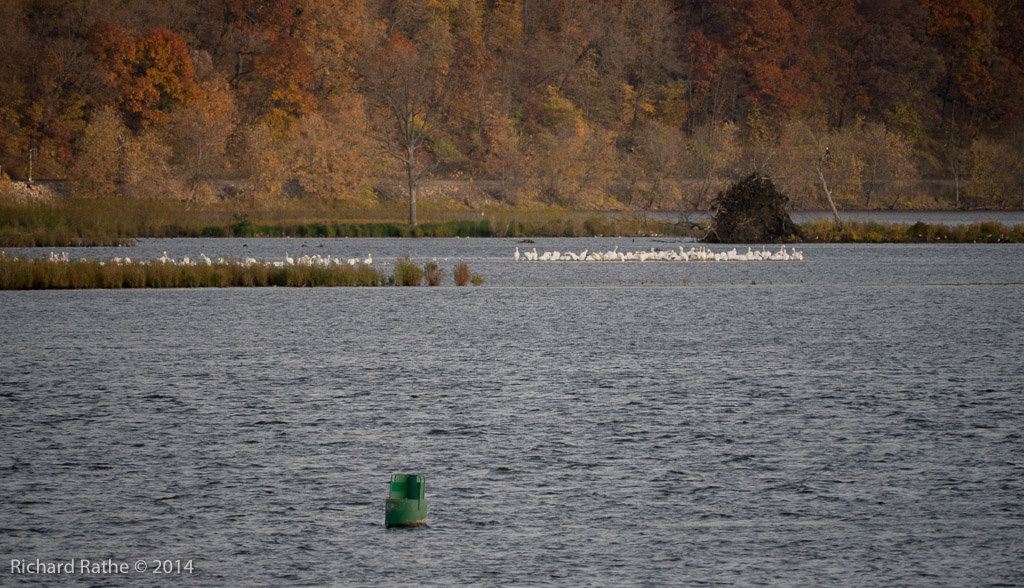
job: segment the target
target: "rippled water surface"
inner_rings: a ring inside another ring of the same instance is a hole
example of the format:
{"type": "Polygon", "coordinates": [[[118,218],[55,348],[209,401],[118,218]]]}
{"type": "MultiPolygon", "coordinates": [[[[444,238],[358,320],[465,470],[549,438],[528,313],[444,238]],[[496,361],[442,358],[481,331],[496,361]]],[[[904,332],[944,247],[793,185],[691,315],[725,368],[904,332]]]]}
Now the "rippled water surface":
{"type": "Polygon", "coordinates": [[[567,586],[742,585],[794,586],[1024,586],[1024,247],[1017,245],[806,246],[801,263],[697,263],[517,264],[510,259],[514,246],[558,250],[665,248],[693,244],[654,239],[506,240],[290,240],[146,240],[133,249],[71,251],[92,257],[206,254],[271,259],[308,252],[348,257],[370,253],[383,268],[405,254],[449,268],[459,258],[488,281],[480,287],[378,288],[0,292],[0,558],[1,585],[386,586],[530,585],[567,586]],[[12,573],[10,560],[71,560],[192,560],[195,571],[180,579],[147,573],[34,575],[12,573]],[[421,473],[426,477],[430,525],[416,530],[385,530],[382,509],[391,473],[421,473]]]}

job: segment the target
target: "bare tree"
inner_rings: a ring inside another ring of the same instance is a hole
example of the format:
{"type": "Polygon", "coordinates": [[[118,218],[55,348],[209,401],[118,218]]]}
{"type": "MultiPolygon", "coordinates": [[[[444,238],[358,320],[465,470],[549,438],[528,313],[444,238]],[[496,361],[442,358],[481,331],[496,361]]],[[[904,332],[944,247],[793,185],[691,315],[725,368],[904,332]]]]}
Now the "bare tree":
{"type": "Polygon", "coordinates": [[[386,154],[399,162],[404,169],[409,201],[409,225],[416,225],[416,198],[419,181],[442,161],[442,154],[428,153],[425,148],[432,134],[440,129],[444,116],[454,97],[458,78],[453,70],[417,51],[413,43],[397,32],[381,47],[379,52],[364,62],[362,70],[367,92],[377,108],[376,116],[371,119],[369,134],[382,148],[386,154]]]}
{"type": "Polygon", "coordinates": [[[815,163],[815,168],[828,203],[837,224],[842,222],[833,198],[829,180],[826,176],[826,170],[833,168],[834,157],[830,152],[829,147],[825,146],[822,152],[822,144],[820,136],[816,136],[819,154],[815,163]]]}
{"type": "Polygon", "coordinates": [[[859,184],[862,165],[854,153],[855,149],[849,148],[848,134],[841,131],[829,132],[816,118],[809,121],[797,120],[789,122],[785,127],[783,138],[784,161],[780,162],[788,183],[792,186],[807,182],[819,185],[836,222],[842,223],[834,198],[836,190],[841,187],[846,191],[854,184],[859,184]]]}

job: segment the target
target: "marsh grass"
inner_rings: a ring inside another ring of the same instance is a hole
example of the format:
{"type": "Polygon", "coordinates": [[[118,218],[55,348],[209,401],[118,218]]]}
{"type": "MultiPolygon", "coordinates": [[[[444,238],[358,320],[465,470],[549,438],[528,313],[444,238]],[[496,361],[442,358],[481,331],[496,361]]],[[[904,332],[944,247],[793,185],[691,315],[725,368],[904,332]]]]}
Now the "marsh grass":
{"type": "Polygon", "coordinates": [[[424,277],[429,287],[430,286],[440,286],[446,272],[435,262],[429,262],[424,265],[424,277]]]}
{"type": "Polygon", "coordinates": [[[423,275],[420,267],[413,262],[408,256],[397,260],[393,273],[392,281],[395,285],[402,286],[419,286],[422,281],[423,275]]]}
{"type": "Polygon", "coordinates": [[[1017,243],[1024,242],[1024,225],[1019,224],[1012,227],[996,222],[987,221],[966,225],[931,224],[919,222],[912,225],[904,224],[889,224],[872,221],[861,222],[855,221],[848,221],[838,224],[829,219],[805,222],[801,227],[805,242],[858,243],[995,243],[1007,242],[1017,243]]]}
{"type": "Polygon", "coordinates": [[[455,266],[453,273],[454,282],[458,286],[466,286],[469,282],[471,278],[471,274],[468,265],[464,262],[459,261],[455,266]]]}
{"type": "Polygon", "coordinates": [[[277,267],[269,263],[244,264],[235,262],[219,263],[211,265],[178,265],[155,262],[129,264],[83,260],[68,262],[0,256],[0,290],[60,289],[79,288],[89,289],[231,287],[256,287],[279,286],[307,287],[350,286],[381,286],[387,282],[382,273],[368,265],[300,266],[277,267]]]}

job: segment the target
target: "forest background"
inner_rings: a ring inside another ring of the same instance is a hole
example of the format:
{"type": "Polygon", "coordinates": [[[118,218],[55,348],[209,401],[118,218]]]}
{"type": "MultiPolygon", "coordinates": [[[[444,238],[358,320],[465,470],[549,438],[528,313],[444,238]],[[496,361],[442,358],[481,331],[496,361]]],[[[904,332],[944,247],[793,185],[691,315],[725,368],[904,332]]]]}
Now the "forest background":
{"type": "Polygon", "coordinates": [[[769,175],[798,208],[822,208],[832,197],[840,208],[1024,208],[1024,12],[1018,0],[734,0],[722,2],[658,0],[3,0],[0,10],[0,189],[11,191],[11,180],[61,179],[64,192],[76,197],[172,200],[195,204],[228,200],[266,208],[287,200],[326,201],[358,207],[429,196],[472,209],[475,202],[584,209],[703,210],[726,185],[753,172],[769,175]]]}

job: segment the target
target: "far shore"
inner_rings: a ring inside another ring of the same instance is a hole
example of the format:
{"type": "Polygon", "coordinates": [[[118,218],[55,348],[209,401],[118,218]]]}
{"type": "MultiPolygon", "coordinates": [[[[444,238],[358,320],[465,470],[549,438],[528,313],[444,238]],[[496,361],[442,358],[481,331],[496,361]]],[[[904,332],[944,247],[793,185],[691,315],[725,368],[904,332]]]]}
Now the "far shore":
{"type": "MultiPolygon", "coordinates": [[[[430,198],[418,203],[419,223],[411,227],[404,219],[409,203],[399,200],[314,200],[294,199],[271,203],[216,201],[201,204],[176,201],[61,198],[40,202],[0,202],[0,247],[130,246],[138,238],[261,237],[414,237],[636,237],[669,236],[701,240],[711,217],[709,212],[618,210],[575,210],[550,206],[511,206],[504,204],[462,203],[430,198]]],[[[788,242],[954,242],[1024,242],[1024,211],[985,210],[871,211],[841,211],[839,224],[825,211],[789,211],[801,233],[781,240],[788,242]]]]}

